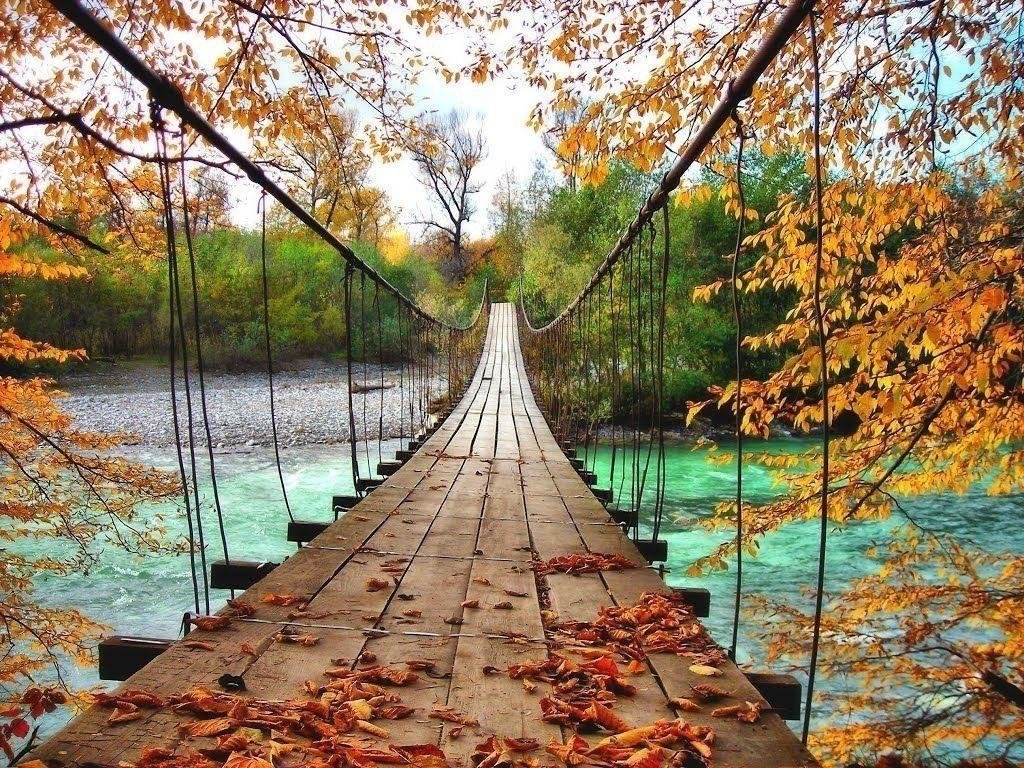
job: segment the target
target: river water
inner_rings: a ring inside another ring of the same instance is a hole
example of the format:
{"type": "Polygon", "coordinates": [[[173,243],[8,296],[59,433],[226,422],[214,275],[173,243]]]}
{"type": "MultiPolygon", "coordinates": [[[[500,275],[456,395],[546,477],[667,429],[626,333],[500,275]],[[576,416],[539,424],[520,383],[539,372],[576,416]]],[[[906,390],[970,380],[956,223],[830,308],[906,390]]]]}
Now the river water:
{"type": "MultiPolygon", "coordinates": [[[[177,637],[183,611],[192,609],[192,591],[187,556],[159,556],[138,560],[114,549],[103,554],[102,564],[89,573],[38,582],[38,599],[50,605],[75,606],[118,633],[160,637],[177,637]]],[[[705,532],[697,523],[709,515],[717,502],[731,497],[734,491],[735,466],[711,464],[707,450],[675,445],[668,449],[665,523],[661,531],[669,546],[669,584],[707,587],[712,593],[711,617],[705,621],[718,642],[727,643],[730,635],[734,576],[730,570],[695,579],[685,577],[686,565],[730,534],[705,532]]],[[[255,449],[251,452],[224,454],[217,459],[219,486],[231,554],[237,558],[279,560],[296,550],[285,539],[287,518],[271,450],[255,449]]],[[[1024,526],[1005,524],[1022,518],[1024,498],[991,498],[980,491],[962,496],[925,496],[904,501],[908,511],[927,527],[965,537],[984,530],[988,549],[1024,552],[1024,526]]],[[[812,605],[807,589],[816,577],[817,524],[792,524],[764,544],[758,557],[745,560],[745,590],[808,606],[812,605]]],[[[329,520],[331,494],[352,492],[346,446],[291,447],[282,452],[285,482],[296,518],[329,520]]],[[[833,532],[829,539],[827,589],[836,590],[877,567],[863,552],[872,541],[885,539],[896,521],[855,524],[833,532]]],[[[744,472],[748,500],[764,500],[781,491],[765,470],[754,465],[744,472]]],[[[100,684],[94,668],[70,667],[62,672],[73,685],[87,687],[100,684]]],[[[133,457],[160,466],[173,467],[173,457],[164,449],[137,449],[133,457]]],[[[740,648],[740,661],[756,665],[760,650],[755,640],[745,637],[740,648]]],[[[803,446],[798,440],[782,440],[759,444],[756,448],[787,453],[803,446]]],[[[218,537],[208,534],[211,560],[221,556],[218,537]]],[[[54,718],[43,727],[51,733],[59,724],[54,718]]],[[[216,604],[221,604],[227,593],[213,592],[216,604]]],[[[396,444],[385,444],[384,454],[393,454],[396,444]]],[[[828,715],[827,701],[819,710],[822,718],[828,715]]],[[[606,452],[597,458],[600,466],[607,464],[606,452]]],[[[208,512],[207,528],[214,528],[212,513],[208,512]]],[[[376,465],[372,454],[362,462],[376,465]]],[[[183,524],[172,529],[183,534],[183,524]]]]}

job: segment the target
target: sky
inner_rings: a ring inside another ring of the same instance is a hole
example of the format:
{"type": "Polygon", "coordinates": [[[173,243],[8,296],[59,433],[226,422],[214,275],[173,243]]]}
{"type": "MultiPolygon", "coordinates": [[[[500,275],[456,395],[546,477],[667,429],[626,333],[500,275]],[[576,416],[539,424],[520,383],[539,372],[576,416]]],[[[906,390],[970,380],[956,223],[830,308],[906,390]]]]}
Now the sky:
{"type": "MultiPolygon", "coordinates": [[[[531,111],[544,96],[540,91],[527,85],[503,81],[488,81],[480,85],[465,79],[447,84],[441,75],[425,70],[411,91],[418,110],[445,112],[455,109],[480,125],[486,145],[486,155],[477,172],[477,181],[483,185],[475,200],[476,209],[466,229],[469,238],[478,238],[491,232],[489,209],[498,181],[509,172],[524,181],[531,176],[539,159],[553,170],[550,154],[543,144],[540,135],[526,125],[531,111]]],[[[371,169],[371,182],[386,192],[397,215],[399,225],[415,240],[424,232],[424,226],[414,223],[428,218],[433,198],[417,176],[414,164],[410,158],[404,157],[396,162],[386,163],[377,160],[371,169]]],[[[470,46],[467,38],[460,32],[448,32],[442,36],[426,38],[419,34],[417,43],[425,53],[443,58],[450,64],[459,60],[470,46]]],[[[258,192],[245,183],[234,190],[235,203],[231,218],[240,226],[254,228],[258,223],[257,205],[258,192]]],[[[364,119],[374,119],[364,104],[354,102],[349,105],[364,119]]],[[[399,26],[413,31],[400,20],[399,26]]]]}
{"type": "MultiPolygon", "coordinates": [[[[526,125],[531,110],[539,98],[538,93],[525,87],[515,88],[508,83],[492,82],[481,84],[463,82],[447,84],[439,77],[430,76],[427,81],[415,89],[423,108],[446,112],[453,109],[466,113],[480,124],[487,149],[486,156],[480,166],[478,178],[484,185],[476,200],[476,211],[469,223],[469,236],[476,238],[489,231],[488,210],[498,180],[510,171],[522,180],[529,177],[538,158],[548,159],[540,135],[526,125]]],[[[418,181],[413,162],[407,157],[397,162],[388,164],[377,163],[372,172],[373,181],[387,192],[399,214],[399,221],[415,236],[421,228],[409,223],[423,218],[430,206],[430,197],[425,187],[418,181]]]]}

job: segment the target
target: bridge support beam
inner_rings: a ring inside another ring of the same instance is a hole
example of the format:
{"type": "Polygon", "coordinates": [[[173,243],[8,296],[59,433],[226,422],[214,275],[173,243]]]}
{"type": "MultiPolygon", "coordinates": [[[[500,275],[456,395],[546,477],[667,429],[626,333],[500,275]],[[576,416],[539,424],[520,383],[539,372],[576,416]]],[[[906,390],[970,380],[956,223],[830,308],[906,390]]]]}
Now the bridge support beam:
{"type": "Polygon", "coordinates": [[[361,497],[354,495],[334,495],[332,498],[332,510],[336,517],[349,510],[361,501],[361,497]]]}
{"type": "Polygon", "coordinates": [[[165,639],[142,637],[115,635],[101,640],[98,646],[98,671],[100,679],[112,681],[124,681],[155,659],[170,646],[172,641],[165,639]]]}
{"type": "Polygon", "coordinates": [[[801,719],[802,685],[796,678],[788,674],[780,674],[748,672],[746,677],[754,687],[765,699],[776,713],[783,719],[792,721],[801,719]]]}
{"type": "Polygon", "coordinates": [[[383,478],[377,477],[368,477],[366,478],[358,478],[355,483],[356,491],[359,493],[367,493],[372,491],[378,487],[383,483],[383,478]]]}
{"type": "Polygon", "coordinates": [[[631,509],[622,509],[616,508],[608,511],[614,521],[623,526],[627,531],[637,526],[638,522],[638,516],[636,511],[631,509]]]}
{"type": "Polygon", "coordinates": [[[710,591],[704,588],[684,587],[673,587],[673,592],[682,597],[687,604],[692,608],[695,616],[700,617],[709,617],[711,596],[710,591]]]}
{"type": "Polygon", "coordinates": [[[656,540],[640,540],[632,542],[646,559],[650,563],[666,561],[668,550],[666,541],[661,539],[656,540]]]}
{"type": "Polygon", "coordinates": [[[211,563],[210,568],[210,584],[212,588],[219,589],[245,590],[252,586],[277,567],[278,563],[265,561],[232,560],[230,561],[218,560],[211,563]]]}
{"type": "Polygon", "coordinates": [[[300,545],[310,541],[325,530],[332,523],[328,522],[295,520],[289,522],[287,532],[287,540],[296,543],[300,545]]]}

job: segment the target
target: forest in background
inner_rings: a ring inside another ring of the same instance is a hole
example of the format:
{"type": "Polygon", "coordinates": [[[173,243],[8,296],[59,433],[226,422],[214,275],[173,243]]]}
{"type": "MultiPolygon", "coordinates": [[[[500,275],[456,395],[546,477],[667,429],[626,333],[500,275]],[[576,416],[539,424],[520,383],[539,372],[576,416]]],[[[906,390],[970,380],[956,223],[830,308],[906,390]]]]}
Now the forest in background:
{"type": "MultiPolygon", "coordinates": [[[[353,241],[352,249],[400,291],[440,317],[457,324],[470,320],[486,283],[491,301],[519,301],[520,290],[532,321],[548,321],[579,292],[660,177],[660,172],[642,172],[625,162],[616,162],[599,184],[581,184],[546,171],[539,157],[536,172],[529,180],[506,176],[486,211],[494,234],[465,244],[465,264],[454,270],[450,250],[425,236],[416,241],[399,228],[379,233],[375,241],[353,241]]],[[[17,277],[0,284],[0,302],[18,309],[12,316],[14,326],[24,337],[45,339],[63,348],[86,350],[88,361],[64,363],[65,368],[98,360],[143,357],[156,361],[166,358],[168,305],[166,261],[132,254],[130,241],[88,259],[88,276],[60,282],[17,277]]],[[[711,385],[727,383],[731,377],[732,318],[728,301],[694,302],[694,289],[728,275],[735,224],[720,193],[723,179],[707,170],[700,182],[707,193],[671,208],[672,244],[669,267],[667,400],[671,408],[684,409],[687,401],[703,399],[711,385]]],[[[295,226],[279,211],[270,217],[267,246],[272,348],[276,364],[312,357],[332,358],[342,353],[346,336],[343,294],[344,260],[321,240],[295,226]]],[[[230,226],[226,209],[196,220],[193,233],[204,357],[208,365],[233,370],[259,368],[265,364],[262,318],[252,310],[262,302],[260,234],[230,226]]],[[[774,211],[783,195],[807,195],[809,181],[803,156],[784,154],[768,157],[758,154],[747,162],[749,205],[763,217],[774,211]]],[[[767,290],[744,306],[744,325],[755,332],[777,324],[787,310],[786,297],[767,290]]],[[[65,257],[40,239],[28,240],[21,249],[26,258],[55,264],[65,257]]],[[[783,352],[753,354],[749,363],[756,375],[765,375],[781,362],[783,352]]],[[[397,333],[384,333],[384,354],[396,359],[401,353],[397,333]]],[[[387,196],[378,192],[377,203],[387,209],[387,196]]],[[[59,371],[45,361],[45,370],[59,371]]]]}

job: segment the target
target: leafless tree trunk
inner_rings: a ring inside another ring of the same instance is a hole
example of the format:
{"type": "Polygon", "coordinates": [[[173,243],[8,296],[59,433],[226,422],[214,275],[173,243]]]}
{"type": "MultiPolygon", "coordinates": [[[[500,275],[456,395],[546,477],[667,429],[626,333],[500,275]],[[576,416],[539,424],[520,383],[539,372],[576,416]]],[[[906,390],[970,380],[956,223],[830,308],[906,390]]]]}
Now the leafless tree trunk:
{"type": "Polygon", "coordinates": [[[485,143],[480,129],[467,126],[465,117],[454,110],[444,115],[433,115],[425,120],[418,137],[411,143],[409,150],[418,169],[421,181],[433,195],[439,205],[439,211],[433,218],[418,222],[441,233],[447,241],[451,251],[450,263],[441,266],[445,277],[453,282],[464,278],[468,267],[464,239],[464,226],[475,211],[472,197],[482,189],[480,183],[474,179],[474,173],[485,155],[485,143]]]}

